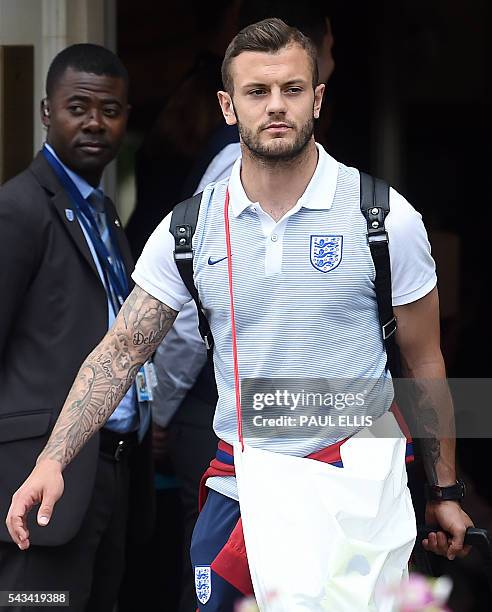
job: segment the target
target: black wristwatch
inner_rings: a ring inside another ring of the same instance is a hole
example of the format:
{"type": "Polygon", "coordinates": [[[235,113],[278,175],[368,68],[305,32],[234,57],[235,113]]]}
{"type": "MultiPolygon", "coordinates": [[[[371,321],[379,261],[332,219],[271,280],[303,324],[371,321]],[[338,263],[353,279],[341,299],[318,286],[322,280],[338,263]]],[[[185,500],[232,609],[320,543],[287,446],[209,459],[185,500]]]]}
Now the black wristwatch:
{"type": "Polygon", "coordinates": [[[464,482],[460,480],[457,480],[456,484],[448,486],[431,485],[427,484],[425,486],[425,492],[427,501],[449,501],[451,500],[458,501],[462,500],[465,496],[466,491],[464,482]]]}

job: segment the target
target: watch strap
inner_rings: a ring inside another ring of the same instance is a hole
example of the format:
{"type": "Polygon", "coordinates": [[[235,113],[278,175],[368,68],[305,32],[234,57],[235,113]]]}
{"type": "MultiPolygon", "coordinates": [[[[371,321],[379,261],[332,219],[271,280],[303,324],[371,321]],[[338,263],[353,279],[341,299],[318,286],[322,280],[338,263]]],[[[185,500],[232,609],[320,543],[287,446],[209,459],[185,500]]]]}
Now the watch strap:
{"type": "Polygon", "coordinates": [[[462,500],[465,496],[465,484],[461,481],[457,481],[456,484],[448,486],[430,485],[426,484],[425,487],[426,499],[429,501],[451,501],[462,500]]]}

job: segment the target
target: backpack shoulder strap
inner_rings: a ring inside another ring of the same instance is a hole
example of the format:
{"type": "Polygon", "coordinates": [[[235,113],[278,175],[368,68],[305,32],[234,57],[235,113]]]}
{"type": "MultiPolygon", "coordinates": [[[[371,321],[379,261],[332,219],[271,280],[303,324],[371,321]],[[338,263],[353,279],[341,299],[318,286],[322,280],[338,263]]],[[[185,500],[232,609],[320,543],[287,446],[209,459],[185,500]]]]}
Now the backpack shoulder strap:
{"type": "Polygon", "coordinates": [[[390,210],[389,199],[389,183],[360,172],[360,206],[367,223],[367,238],[376,271],[375,286],[379,318],[382,330],[382,335],[388,357],[390,360],[395,347],[395,339],[394,335],[397,328],[397,322],[393,312],[390,258],[388,244],[388,235],[385,228],[385,219],[390,210]]]}
{"type": "Polygon", "coordinates": [[[193,271],[193,259],[194,255],[192,243],[192,239],[195,232],[200,208],[202,193],[198,193],[192,197],[185,200],[177,204],[173,209],[170,225],[170,231],[174,238],[175,244],[174,257],[178,271],[185,285],[196,304],[198,313],[199,323],[199,330],[202,337],[208,350],[212,349],[213,343],[213,339],[209,325],[199,298],[198,292],[194,282],[193,271]]]}
{"type": "MultiPolygon", "coordinates": [[[[392,305],[391,272],[387,233],[385,227],[385,219],[389,211],[389,184],[362,172],[360,172],[360,207],[367,223],[367,238],[376,271],[375,286],[379,317],[383,339],[388,357],[394,353],[394,334],[397,328],[397,324],[392,305]]],[[[213,338],[194,283],[193,272],[193,255],[192,240],[196,227],[202,194],[200,193],[174,206],[171,221],[170,230],[175,240],[174,256],[178,270],[184,283],[197,306],[200,333],[208,349],[213,346],[213,338]]]]}

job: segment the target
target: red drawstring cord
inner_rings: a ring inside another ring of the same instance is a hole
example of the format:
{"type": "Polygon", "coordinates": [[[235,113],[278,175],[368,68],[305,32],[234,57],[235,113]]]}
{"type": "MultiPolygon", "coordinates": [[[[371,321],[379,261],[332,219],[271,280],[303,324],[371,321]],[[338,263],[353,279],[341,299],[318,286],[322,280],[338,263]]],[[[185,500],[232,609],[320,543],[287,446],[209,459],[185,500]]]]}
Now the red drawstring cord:
{"type": "Polygon", "coordinates": [[[242,432],[242,416],[240,392],[240,386],[238,362],[237,347],[237,342],[234,305],[232,273],[232,256],[229,221],[229,192],[227,188],[224,206],[224,217],[227,255],[228,277],[229,286],[231,321],[232,344],[234,367],[234,377],[236,401],[236,410],[237,418],[238,436],[242,451],[244,451],[244,444],[242,432]]]}

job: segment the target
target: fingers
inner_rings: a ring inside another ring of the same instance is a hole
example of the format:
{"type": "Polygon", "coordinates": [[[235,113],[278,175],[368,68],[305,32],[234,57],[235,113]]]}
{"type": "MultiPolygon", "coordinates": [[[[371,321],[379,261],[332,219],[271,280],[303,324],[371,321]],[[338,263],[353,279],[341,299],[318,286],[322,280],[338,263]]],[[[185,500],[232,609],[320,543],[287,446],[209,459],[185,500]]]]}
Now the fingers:
{"type": "Polygon", "coordinates": [[[29,539],[29,530],[28,530],[24,519],[20,516],[14,516],[6,518],[7,528],[12,539],[22,551],[28,548],[30,544],[29,539]]]}
{"type": "Polygon", "coordinates": [[[433,532],[429,533],[428,537],[421,542],[425,550],[439,555],[446,556],[449,560],[453,560],[457,556],[462,557],[466,556],[470,550],[470,546],[464,546],[464,540],[467,528],[474,526],[470,518],[463,510],[458,502],[454,501],[444,501],[436,503],[427,503],[425,519],[428,524],[433,525],[437,525],[441,528],[433,532]]]}
{"type": "Polygon", "coordinates": [[[7,528],[12,539],[22,551],[28,548],[30,544],[29,539],[29,532],[26,519],[28,513],[34,504],[33,499],[25,498],[19,490],[13,497],[12,503],[8,512],[6,522],[7,528]]]}
{"type": "Polygon", "coordinates": [[[464,556],[465,553],[463,549],[464,539],[466,531],[466,527],[464,525],[460,527],[455,527],[452,531],[452,537],[450,541],[450,545],[447,554],[448,560],[453,560],[457,556],[464,556]]]}
{"type": "Polygon", "coordinates": [[[40,507],[37,516],[37,521],[40,526],[46,526],[50,522],[53,512],[54,506],[61,496],[63,492],[63,480],[60,474],[58,479],[48,481],[42,491],[40,507]]]}
{"type": "Polygon", "coordinates": [[[46,526],[49,522],[51,518],[55,504],[59,497],[49,493],[45,493],[37,515],[37,521],[40,526],[46,526]]]}
{"type": "Polygon", "coordinates": [[[462,550],[458,553],[457,554],[458,557],[462,558],[468,555],[471,550],[472,547],[469,545],[464,545],[462,550]]]}
{"type": "Polygon", "coordinates": [[[453,537],[449,537],[442,531],[428,533],[430,534],[427,539],[422,540],[422,546],[428,551],[442,556],[446,556],[449,560],[453,560],[457,557],[464,557],[470,552],[471,547],[463,544],[466,531],[465,527],[460,528],[455,528],[453,537]]]}
{"type": "MultiPolygon", "coordinates": [[[[12,503],[7,516],[6,523],[7,528],[12,539],[18,546],[22,550],[29,548],[29,531],[27,527],[27,515],[37,500],[31,495],[20,490],[14,495],[12,503]]],[[[40,508],[37,515],[37,521],[40,526],[46,526],[50,521],[55,503],[59,497],[59,495],[48,493],[42,496],[40,508]]]]}
{"type": "Polygon", "coordinates": [[[59,463],[52,461],[48,461],[34,469],[31,475],[13,496],[6,520],[6,526],[13,541],[23,550],[27,549],[30,545],[29,536],[29,531],[27,527],[27,517],[29,512],[35,504],[40,503],[40,507],[37,516],[37,521],[40,526],[46,526],[50,521],[55,503],[62,495],[64,486],[59,463]]]}
{"type": "Polygon", "coordinates": [[[439,555],[446,556],[448,552],[449,546],[447,537],[445,533],[441,531],[429,533],[428,538],[423,540],[422,544],[425,550],[432,552],[439,555]]]}

